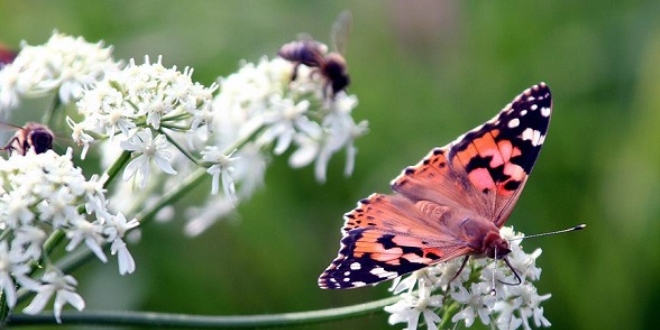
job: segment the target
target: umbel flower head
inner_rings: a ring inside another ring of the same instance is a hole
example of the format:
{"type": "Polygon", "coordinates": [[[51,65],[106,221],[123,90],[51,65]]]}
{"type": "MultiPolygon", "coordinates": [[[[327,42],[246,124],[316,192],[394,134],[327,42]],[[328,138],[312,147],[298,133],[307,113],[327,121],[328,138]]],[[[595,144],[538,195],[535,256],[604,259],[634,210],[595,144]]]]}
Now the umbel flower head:
{"type": "Polygon", "coordinates": [[[293,148],[289,161],[290,167],[299,168],[314,163],[315,175],[318,182],[325,182],[328,163],[333,155],[342,150],[346,150],[345,174],[350,175],[353,171],[356,149],[353,141],[367,132],[367,121],[356,123],[352,116],[352,111],[358,104],[356,96],[342,91],[328,98],[326,92],[327,82],[324,77],[314,73],[315,68],[298,65],[296,79],[292,80],[295,63],[278,57],[273,59],[263,58],[257,63],[244,63],[237,72],[219,80],[219,93],[214,97],[211,129],[202,158],[211,164],[209,172],[213,177],[213,193],[217,192],[221,180],[224,194],[217,196],[212,195],[205,205],[191,212],[191,219],[185,231],[191,235],[199,234],[218,219],[232,210],[221,205],[234,205],[249,197],[262,182],[265,171],[265,159],[283,154],[293,148]]]}
{"type": "MultiPolygon", "coordinates": [[[[164,68],[161,56],[156,63],[151,63],[149,57],[145,57],[145,63],[139,65],[131,59],[128,66],[119,71],[109,73],[100,81],[89,87],[77,105],[78,112],[83,118],[79,123],[68,117],[67,121],[73,132],[72,138],[79,144],[84,146],[83,157],[95,137],[113,139],[117,135],[121,135],[121,149],[132,151],[139,157],[149,151],[141,146],[150,143],[151,137],[158,139],[156,132],[162,128],[192,134],[204,124],[208,124],[211,118],[208,114],[211,110],[211,98],[218,85],[213,85],[207,88],[191,80],[193,69],[186,68],[181,73],[176,67],[164,68]]],[[[162,153],[162,157],[153,157],[159,167],[168,174],[174,173],[169,164],[169,158],[162,153]]],[[[154,148],[167,149],[167,144],[161,139],[155,142],[154,148]]],[[[140,187],[144,187],[145,181],[141,180],[140,187]]],[[[149,170],[141,170],[147,174],[149,170]]]]}
{"type": "Polygon", "coordinates": [[[93,44],[86,41],[81,37],[73,37],[54,31],[50,39],[44,45],[32,46],[23,41],[17,56],[12,62],[5,65],[0,72],[0,112],[13,109],[19,105],[21,97],[40,97],[56,91],[60,102],[66,104],[77,100],[82,96],[83,88],[101,79],[106,73],[115,71],[119,69],[120,64],[112,58],[112,47],[104,47],[102,42],[93,44]]]}
{"type": "Polygon", "coordinates": [[[123,243],[125,233],[139,225],[135,219],[127,221],[121,213],[113,214],[107,210],[107,202],[103,185],[107,178],[94,175],[88,181],[83,175],[82,170],[72,164],[72,150],[68,149],[65,155],[57,155],[52,149],[38,155],[31,150],[25,155],[15,154],[7,159],[0,158],[0,244],[0,287],[9,307],[13,308],[16,303],[16,283],[38,293],[25,313],[39,313],[51,294],[57,291],[58,298],[55,303],[55,312],[58,316],[64,302],[69,302],[79,309],[85,304],[75,293],[75,279],[64,274],[48,261],[44,247],[45,239],[57,231],[62,231],[68,241],[65,250],[71,252],[83,243],[103,262],[108,261],[101,245],[112,242],[111,254],[119,253],[119,265],[121,274],[132,273],[135,269],[133,259],[123,243]],[[29,276],[36,264],[48,270],[37,282],[29,276]]]}
{"type": "Polygon", "coordinates": [[[522,328],[530,330],[530,318],[536,327],[550,327],[550,323],[543,315],[543,309],[539,304],[550,298],[550,294],[539,295],[533,283],[540,279],[541,269],[534,264],[541,253],[541,249],[537,249],[530,254],[524,252],[519,240],[510,240],[522,237],[520,233],[516,234],[511,227],[503,227],[500,231],[501,236],[509,241],[511,252],[507,257],[509,261],[522,281],[519,285],[511,285],[517,283],[516,276],[510,268],[491,259],[471,259],[459,275],[455,278],[463,260],[456,259],[419,270],[404,278],[397,279],[390,290],[402,298],[398,302],[384,308],[390,315],[389,324],[405,323],[408,330],[417,329],[420,323],[426,324],[428,329],[436,329],[439,324],[447,325],[453,323],[453,328],[462,322],[468,328],[477,320],[486,325],[490,325],[494,328],[505,330],[522,328]]]}

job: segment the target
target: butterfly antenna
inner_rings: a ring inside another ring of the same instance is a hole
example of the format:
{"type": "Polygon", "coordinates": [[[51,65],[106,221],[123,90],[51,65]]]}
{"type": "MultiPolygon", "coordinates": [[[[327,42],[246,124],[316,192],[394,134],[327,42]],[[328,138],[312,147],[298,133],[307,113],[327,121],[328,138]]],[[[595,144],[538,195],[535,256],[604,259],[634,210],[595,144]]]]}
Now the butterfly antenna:
{"type": "Polygon", "coordinates": [[[513,241],[526,239],[540,237],[547,236],[564,233],[580,230],[586,228],[586,224],[581,224],[576,226],[569,228],[561,230],[543,233],[529,235],[508,240],[509,241],[513,241]]]}
{"type": "MultiPolygon", "coordinates": [[[[499,279],[496,281],[504,285],[515,286],[522,284],[522,279],[515,268],[511,264],[507,257],[503,257],[502,259],[510,270],[511,270],[517,282],[518,283],[514,283],[503,281],[499,279]]],[[[496,283],[495,269],[494,269],[492,274],[491,283],[491,295],[496,296],[496,288],[495,281],[496,283]]],[[[493,264],[493,268],[497,267],[497,247],[495,247],[495,258],[493,264]]]]}

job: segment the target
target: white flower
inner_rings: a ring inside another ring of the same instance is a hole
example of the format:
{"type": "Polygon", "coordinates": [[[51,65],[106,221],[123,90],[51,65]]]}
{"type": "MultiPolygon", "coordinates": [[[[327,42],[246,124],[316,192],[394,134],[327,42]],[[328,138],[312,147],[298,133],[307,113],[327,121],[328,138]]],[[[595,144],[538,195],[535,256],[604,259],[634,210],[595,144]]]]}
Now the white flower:
{"type": "Polygon", "coordinates": [[[297,103],[285,95],[287,83],[291,76],[294,65],[282,59],[269,60],[264,57],[258,64],[244,63],[237,72],[219,80],[220,84],[220,92],[213,100],[212,106],[215,110],[214,127],[214,145],[223,148],[242,138],[253,131],[255,126],[262,126],[266,119],[276,122],[276,114],[282,111],[282,102],[297,103]]]}
{"type": "Polygon", "coordinates": [[[23,262],[34,260],[38,260],[41,256],[42,252],[41,248],[47,237],[46,232],[37,227],[29,226],[22,226],[15,231],[15,237],[11,242],[12,246],[11,251],[20,255],[20,261],[23,262]]]}
{"type": "Polygon", "coordinates": [[[9,308],[13,308],[16,303],[16,286],[12,278],[12,277],[23,276],[29,271],[29,267],[19,259],[23,259],[14,251],[10,250],[6,241],[0,241],[0,289],[4,295],[9,308]]]}
{"type": "Polygon", "coordinates": [[[85,132],[85,126],[80,123],[75,123],[71,118],[67,116],[66,121],[67,125],[72,129],[72,137],[73,141],[79,145],[83,145],[83,149],[81,153],[81,159],[85,159],[85,157],[89,149],[90,143],[95,140],[91,135],[85,132]]]}
{"type": "Polygon", "coordinates": [[[262,153],[260,153],[259,149],[254,143],[248,143],[235,153],[234,169],[232,173],[235,182],[240,183],[237,193],[237,197],[240,199],[246,199],[252,195],[256,189],[263,185],[266,168],[266,162],[262,153]]]}
{"type": "Polygon", "coordinates": [[[69,304],[80,311],[85,308],[85,303],[82,297],[74,291],[77,281],[71,275],[64,275],[56,271],[48,271],[42,278],[43,284],[36,287],[27,287],[32,291],[38,292],[37,294],[26,308],[22,309],[24,313],[32,315],[40,313],[53,295],[55,295],[54,310],[55,317],[58,323],[61,323],[61,311],[65,304],[69,304]]]}
{"type": "Polygon", "coordinates": [[[225,195],[230,200],[234,202],[237,201],[236,191],[234,181],[232,177],[232,173],[234,170],[233,164],[236,162],[237,158],[231,156],[236,150],[227,155],[223,154],[217,147],[213,146],[211,147],[206,147],[202,152],[202,159],[207,162],[214,164],[208,168],[207,172],[213,176],[212,185],[212,194],[217,194],[219,183],[220,175],[222,175],[223,190],[225,195]]]}
{"type": "Polygon", "coordinates": [[[129,274],[134,272],[136,267],[135,262],[126,245],[122,238],[125,237],[126,233],[140,225],[136,218],[129,221],[128,222],[122,213],[120,213],[108,220],[108,225],[103,232],[107,235],[107,240],[112,242],[111,247],[111,254],[113,255],[118,254],[119,271],[121,275],[129,274]]]}
{"type": "MultiPolygon", "coordinates": [[[[408,329],[415,329],[420,311],[413,309],[427,296],[432,296],[432,292],[437,292],[448,298],[444,305],[460,304],[460,308],[452,314],[451,322],[456,324],[463,320],[466,327],[470,327],[477,318],[485,325],[493,324],[500,329],[516,329],[522,327],[530,330],[529,319],[533,318],[536,327],[547,327],[551,324],[543,315],[543,309],[539,304],[550,298],[551,294],[539,295],[532,282],[539,279],[541,271],[534,263],[541,253],[540,248],[529,255],[523,251],[519,240],[511,240],[522,236],[509,227],[503,227],[500,231],[500,235],[509,241],[510,252],[506,257],[515,270],[505,267],[504,263],[485,258],[469,260],[465,268],[457,275],[458,270],[463,262],[461,258],[431,266],[415,272],[405,278],[395,281],[390,291],[403,298],[398,303],[385,309],[392,314],[389,323],[408,322],[408,329]],[[517,283],[514,271],[519,275],[523,283],[516,285],[503,283],[517,283]],[[497,295],[491,295],[494,289],[497,295]],[[449,291],[445,291],[449,283],[449,291]],[[495,284],[493,289],[493,279],[495,284]]],[[[431,312],[445,312],[448,310],[437,308],[431,312]]],[[[425,316],[428,324],[434,320],[428,321],[431,316],[425,316]]],[[[439,318],[448,315],[435,315],[439,318]]]]}
{"type": "Polygon", "coordinates": [[[173,175],[177,173],[170,164],[170,159],[173,157],[169,149],[170,144],[163,135],[158,135],[153,139],[151,129],[146,129],[139,131],[129,139],[121,142],[120,146],[127,151],[131,151],[138,156],[129,162],[124,171],[123,180],[128,181],[131,177],[135,176],[140,188],[145,187],[149,177],[150,165],[152,159],[158,167],[164,172],[168,174],[173,175]]]}
{"type": "Polygon", "coordinates": [[[70,240],[65,249],[69,252],[74,250],[83,240],[90,250],[103,262],[107,262],[107,258],[103,252],[101,245],[104,242],[101,234],[103,230],[103,226],[97,222],[89,222],[83,219],[78,219],[72,222],[72,227],[67,232],[67,236],[70,240]]]}
{"type": "Polygon", "coordinates": [[[316,160],[315,171],[315,175],[318,181],[324,182],[326,177],[326,170],[332,151],[326,143],[326,136],[321,126],[315,122],[308,120],[302,120],[297,125],[300,131],[294,138],[295,143],[298,145],[298,149],[292,154],[289,160],[290,166],[296,168],[305,166],[316,160]]]}
{"type": "Polygon", "coordinates": [[[86,90],[77,105],[78,111],[83,118],[81,122],[76,123],[69,119],[67,124],[74,129],[73,137],[75,141],[88,147],[95,137],[112,137],[118,133],[129,138],[136,129],[144,131],[149,127],[157,130],[166,128],[173,131],[184,132],[194,135],[203,126],[212,122],[212,110],[211,103],[212,95],[218,86],[214,84],[207,88],[191,80],[193,70],[187,67],[181,73],[176,67],[164,68],[161,56],[155,64],[150,62],[149,57],[145,57],[145,63],[138,65],[133,59],[122,70],[109,73],[101,80],[86,90]]]}
{"type": "Polygon", "coordinates": [[[420,285],[418,295],[407,293],[401,295],[402,299],[395,304],[385,307],[385,310],[391,314],[388,320],[389,324],[403,323],[407,323],[407,329],[411,330],[416,329],[419,322],[419,316],[423,315],[425,323],[427,324],[427,329],[432,330],[437,329],[437,323],[441,322],[441,318],[435,313],[434,309],[442,307],[442,302],[443,296],[439,295],[432,295],[428,287],[424,285],[420,285]]]}
{"type": "Polygon", "coordinates": [[[13,62],[5,66],[0,72],[0,110],[13,108],[18,105],[20,97],[40,97],[58,89],[59,98],[61,102],[67,104],[80,98],[84,87],[89,85],[101,79],[106,73],[118,70],[119,64],[112,59],[111,55],[112,51],[111,47],[103,48],[103,42],[94,44],[88,43],[81,37],[75,38],[55,31],[46,44],[38,46],[31,46],[24,42],[18,55],[13,62]]]}
{"type": "Polygon", "coordinates": [[[122,275],[129,274],[134,272],[136,267],[135,262],[127,248],[125,242],[120,238],[116,238],[113,242],[112,240],[111,251],[112,255],[118,254],[119,272],[122,275]]]}
{"type": "Polygon", "coordinates": [[[501,324],[509,325],[509,320],[518,319],[522,322],[524,329],[531,329],[529,325],[528,319],[533,317],[535,322],[536,327],[548,327],[552,324],[543,316],[543,309],[540,305],[540,303],[550,298],[551,294],[538,295],[536,288],[527,282],[521,285],[508,287],[507,299],[495,303],[494,310],[502,312],[497,320],[498,325],[501,324]]]}
{"type": "Polygon", "coordinates": [[[482,323],[486,325],[490,323],[490,314],[496,299],[497,298],[489,294],[492,288],[485,286],[481,283],[472,283],[469,291],[464,287],[460,287],[458,292],[450,294],[455,301],[460,303],[465,306],[462,310],[453,316],[451,321],[455,323],[464,319],[466,327],[470,327],[473,323],[475,319],[475,314],[478,315],[482,323]]]}
{"type": "Polygon", "coordinates": [[[342,93],[334,97],[334,103],[331,104],[332,110],[324,120],[323,124],[328,130],[333,141],[332,145],[336,152],[342,148],[346,147],[346,156],[345,175],[348,176],[352,173],[354,166],[354,161],[357,150],[354,144],[354,140],[368,132],[368,121],[361,121],[357,125],[351,115],[351,111],[356,107],[358,102],[356,96],[342,93]]]}
{"type": "Polygon", "coordinates": [[[309,110],[310,103],[307,99],[295,104],[293,100],[289,99],[285,99],[280,102],[273,102],[272,106],[264,112],[264,125],[269,126],[262,134],[259,139],[258,144],[263,145],[267,145],[277,140],[275,147],[273,151],[275,155],[279,155],[285,152],[291,143],[294,135],[296,131],[295,126],[297,122],[306,119],[305,114],[309,110]]]}

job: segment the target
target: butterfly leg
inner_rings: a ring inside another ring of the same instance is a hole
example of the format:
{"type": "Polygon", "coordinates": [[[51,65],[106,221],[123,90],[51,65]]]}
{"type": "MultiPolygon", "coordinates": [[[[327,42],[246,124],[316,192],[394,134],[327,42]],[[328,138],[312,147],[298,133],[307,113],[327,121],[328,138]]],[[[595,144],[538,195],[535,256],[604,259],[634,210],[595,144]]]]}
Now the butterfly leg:
{"type": "Polygon", "coordinates": [[[463,260],[463,261],[460,267],[456,273],[448,282],[446,287],[445,292],[443,299],[443,304],[446,299],[449,293],[450,289],[451,282],[458,278],[458,277],[461,273],[466,265],[469,259],[469,255],[467,255],[463,260]]]}

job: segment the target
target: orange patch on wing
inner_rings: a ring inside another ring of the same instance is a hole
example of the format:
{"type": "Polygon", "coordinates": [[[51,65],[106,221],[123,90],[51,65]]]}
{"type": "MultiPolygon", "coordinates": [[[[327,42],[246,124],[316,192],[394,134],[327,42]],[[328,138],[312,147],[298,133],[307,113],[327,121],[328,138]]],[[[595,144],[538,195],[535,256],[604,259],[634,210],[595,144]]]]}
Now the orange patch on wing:
{"type": "Polygon", "coordinates": [[[467,146],[465,150],[460,151],[456,155],[463,164],[467,166],[471,159],[477,156],[484,158],[490,156],[494,157],[492,161],[501,163],[503,162],[499,152],[497,143],[495,141],[496,136],[500,134],[498,130],[487,132],[487,133],[480,137],[475,139],[467,146]]]}

